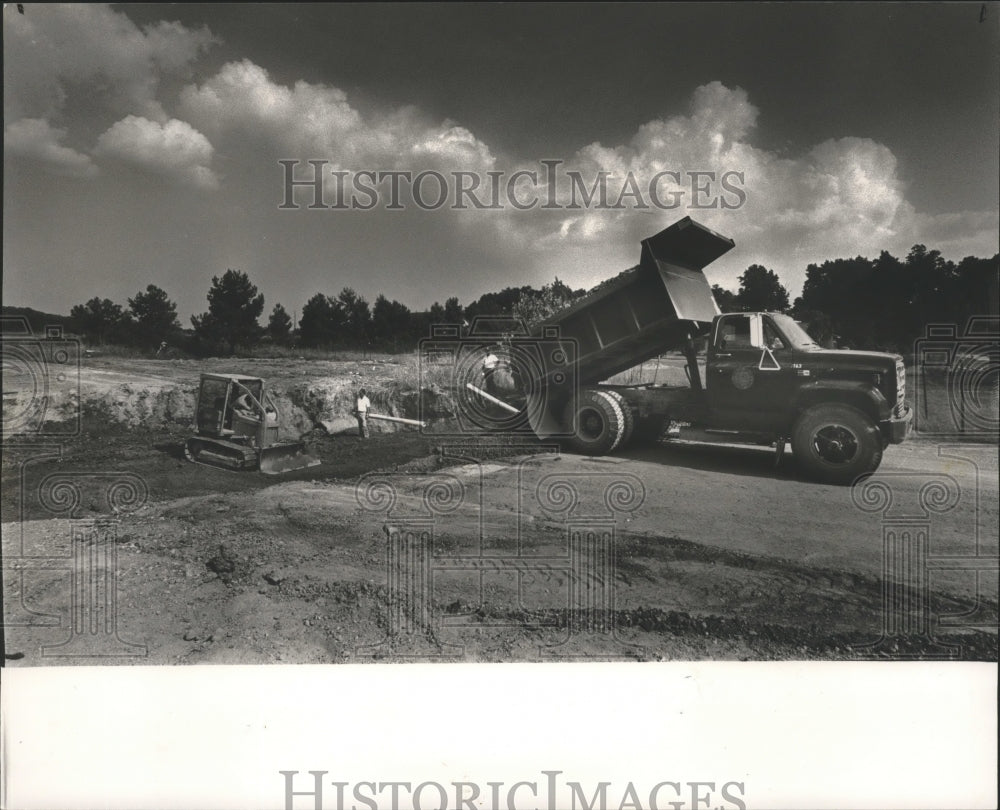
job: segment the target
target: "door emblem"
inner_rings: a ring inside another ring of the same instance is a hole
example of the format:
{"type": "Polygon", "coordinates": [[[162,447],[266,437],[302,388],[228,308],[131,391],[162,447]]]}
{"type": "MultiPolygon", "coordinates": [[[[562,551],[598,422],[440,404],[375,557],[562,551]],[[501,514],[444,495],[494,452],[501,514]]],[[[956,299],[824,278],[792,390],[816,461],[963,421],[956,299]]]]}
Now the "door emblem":
{"type": "Polygon", "coordinates": [[[746,390],[753,386],[755,379],[754,371],[752,367],[743,366],[735,369],[732,374],[732,382],[734,387],[739,390],[746,390]]]}

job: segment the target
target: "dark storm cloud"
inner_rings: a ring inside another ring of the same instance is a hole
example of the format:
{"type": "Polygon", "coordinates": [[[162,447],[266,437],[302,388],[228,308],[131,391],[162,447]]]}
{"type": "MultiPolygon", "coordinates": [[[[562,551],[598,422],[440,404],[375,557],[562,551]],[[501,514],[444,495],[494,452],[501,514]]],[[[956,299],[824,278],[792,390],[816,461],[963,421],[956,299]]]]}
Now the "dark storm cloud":
{"type": "Polygon", "coordinates": [[[694,87],[715,80],[744,88],[764,115],[757,143],[763,149],[800,151],[831,137],[864,136],[888,144],[898,158],[914,166],[914,202],[929,212],[997,205],[1000,97],[999,7],[980,23],[980,4],[743,3],[597,4],[389,4],[380,6],[279,4],[255,6],[252,15],[239,6],[128,7],[130,15],[151,21],[178,15],[192,26],[206,24],[226,37],[215,58],[252,56],[280,82],[330,82],[371,103],[398,106],[414,103],[433,117],[457,119],[503,152],[515,154],[568,153],[591,141],[623,142],[645,121],[683,107],[694,87]]]}
{"type": "Polygon", "coordinates": [[[184,312],[201,311],[209,278],[232,266],[248,271],[269,298],[294,309],[313,293],[352,285],[371,300],[379,291],[419,308],[454,294],[466,301],[508,284],[545,283],[557,275],[577,287],[594,283],[635,261],[638,240],[688,213],[736,239],[739,249],[712,268],[712,280],[728,285],[753,261],[772,267],[796,290],[808,261],[889,249],[899,254],[919,240],[957,256],[997,251],[997,23],[980,24],[971,7],[709,4],[602,6],[192,5],[71,7],[4,17],[6,75],[5,298],[60,311],[97,293],[121,300],[152,281],[166,288],[184,312]],[[604,171],[615,182],[673,169],[687,195],[675,211],[282,211],[281,159],[328,161],[330,168],[488,173],[538,169],[545,158],[591,178],[604,171]],[[691,210],[690,171],[741,172],[747,199],[737,210],[691,210]]]}

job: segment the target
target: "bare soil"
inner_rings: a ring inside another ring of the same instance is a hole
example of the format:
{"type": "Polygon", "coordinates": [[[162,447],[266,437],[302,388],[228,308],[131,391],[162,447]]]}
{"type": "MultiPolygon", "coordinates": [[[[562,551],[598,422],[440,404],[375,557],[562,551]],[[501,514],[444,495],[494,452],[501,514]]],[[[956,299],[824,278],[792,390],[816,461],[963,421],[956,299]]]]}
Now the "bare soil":
{"type": "Polygon", "coordinates": [[[277,477],[225,471],[188,463],[181,452],[192,413],[156,407],[192,393],[200,370],[234,370],[229,363],[90,360],[82,372],[84,416],[81,434],[44,450],[39,440],[10,442],[5,449],[2,480],[5,642],[7,664],[303,663],[434,660],[490,661],[571,660],[742,660],[943,657],[996,661],[997,555],[997,448],[934,443],[918,438],[888,449],[881,471],[894,500],[883,509],[852,496],[852,489],[799,481],[789,456],[777,466],[767,450],[657,442],[602,459],[561,454],[532,441],[482,434],[450,437],[446,418],[431,432],[390,428],[362,441],[350,427],[346,394],[363,383],[384,409],[408,414],[420,396],[413,363],[242,362],[237,372],[264,376],[302,416],[293,432],[305,436],[323,465],[277,477]],[[900,627],[883,590],[885,537],[904,515],[929,527],[929,559],[985,559],[980,572],[931,563],[925,603],[913,587],[898,593],[918,601],[926,615],[900,627]],[[118,599],[107,613],[80,608],[80,581],[72,566],[98,546],[86,527],[100,526],[115,548],[86,570],[113,574],[118,599]],[[425,537],[426,553],[402,572],[390,551],[396,531],[425,537]],[[117,478],[145,484],[145,504],[117,512],[107,484],[117,478]],[[81,496],[54,504],[41,494],[56,476],[73,481],[81,496]],[[340,420],[344,430],[328,435],[309,423],[318,414],[340,420]],[[926,498],[928,486],[955,492],[944,510],[926,498]],[[140,401],[152,406],[146,421],[133,419],[140,401]]]}

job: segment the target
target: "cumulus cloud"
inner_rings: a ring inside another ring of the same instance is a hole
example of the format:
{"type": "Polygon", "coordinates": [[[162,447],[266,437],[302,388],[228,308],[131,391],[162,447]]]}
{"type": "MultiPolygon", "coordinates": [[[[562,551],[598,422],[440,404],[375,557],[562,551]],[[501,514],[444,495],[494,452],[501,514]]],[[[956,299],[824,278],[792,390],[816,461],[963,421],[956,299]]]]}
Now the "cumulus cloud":
{"type": "Polygon", "coordinates": [[[209,167],[214,148],[205,136],[183,120],[171,119],[164,124],[131,114],[113,125],[99,137],[94,153],[100,157],[120,160],[140,168],[163,175],[182,183],[206,189],[218,189],[218,179],[209,167]]]}
{"type": "MultiPolygon", "coordinates": [[[[903,256],[913,244],[923,240],[989,256],[996,241],[996,213],[968,213],[943,218],[918,214],[907,200],[894,153],[887,146],[867,138],[848,137],[824,141],[794,157],[785,157],[753,145],[752,137],[759,113],[744,90],[714,82],[694,89],[688,113],[649,121],[628,142],[616,145],[588,144],[571,156],[559,170],[580,172],[584,178],[596,178],[599,172],[607,172],[611,200],[630,174],[639,179],[640,190],[659,171],[680,172],[680,183],[669,177],[657,186],[660,200],[679,200],[676,209],[593,210],[574,212],[533,213],[519,222],[520,229],[530,231],[540,261],[553,261],[560,276],[575,279],[573,263],[588,268],[581,278],[590,284],[613,268],[599,266],[608,256],[633,256],[639,240],[686,214],[737,240],[737,249],[713,266],[712,273],[724,272],[720,280],[731,284],[747,265],[758,261],[777,270],[791,290],[800,288],[807,264],[836,256],[877,255],[883,249],[903,256]],[[746,201],[735,210],[721,204],[719,179],[728,172],[739,172],[746,201]],[[695,207],[691,172],[714,172],[710,196],[701,198],[715,207],[695,207]]],[[[564,183],[558,195],[561,202],[569,202],[570,186],[564,183]]]]}
{"type": "Polygon", "coordinates": [[[266,70],[248,60],[225,64],[217,74],[200,85],[189,85],[181,93],[181,108],[185,117],[210,134],[262,140],[288,158],[329,160],[333,165],[353,170],[405,168],[418,170],[429,162],[438,167],[473,171],[490,169],[495,161],[488,147],[468,130],[448,121],[436,124],[427,121],[415,107],[404,107],[367,120],[349,101],[345,92],[333,86],[298,81],[291,88],[274,82],[266,70]]]}
{"type": "Polygon", "coordinates": [[[65,130],[53,129],[45,119],[21,119],[6,126],[4,136],[4,149],[6,153],[38,161],[50,172],[63,176],[79,178],[93,177],[98,173],[98,169],[89,156],[61,144],[66,136],[65,130]]]}
{"type": "MultiPolygon", "coordinates": [[[[578,172],[588,187],[604,172],[612,204],[630,176],[649,205],[648,182],[659,172],[677,172],[656,185],[660,201],[675,201],[673,209],[635,208],[630,197],[621,209],[555,210],[452,211],[446,206],[432,213],[413,208],[388,214],[273,216],[282,194],[277,159],[326,159],[333,169],[476,172],[487,186],[486,172],[536,171],[538,197],[546,196],[540,155],[501,156],[466,122],[434,120],[412,105],[374,112],[362,108],[335,85],[301,81],[283,85],[250,59],[228,62],[212,75],[186,79],[175,108],[161,106],[161,76],[187,76],[201,53],[214,42],[211,32],[165,21],[139,29],[124,14],[103,6],[33,6],[31,15],[8,15],[4,25],[6,153],[43,162],[50,171],[87,178],[99,170],[85,149],[96,141],[92,154],[111,183],[115,164],[125,164],[201,190],[226,185],[227,197],[240,203],[208,212],[204,236],[192,237],[192,251],[249,250],[247,261],[267,265],[265,240],[276,246],[269,262],[289,267],[289,278],[312,273],[332,247],[356,276],[344,282],[381,284],[387,295],[428,294],[424,282],[389,272],[403,260],[432,274],[452,274],[453,292],[469,297],[503,284],[546,283],[556,274],[574,287],[593,285],[638,259],[638,242],[687,214],[736,240],[737,248],[710,268],[710,280],[731,286],[748,264],[761,263],[776,270],[794,295],[809,263],[839,256],[874,255],[884,249],[903,256],[917,242],[958,255],[996,253],[997,212],[965,212],[930,217],[913,209],[891,148],[868,138],[845,137],[808,145],[793,155],[759,148],[754,137],[761,113],[745,90],[714,81],[693,89],[687,107],[647,121],[619,143],[584,143],[562,158],[557,200],[570,203],[569,172],[578,172]],[[713,172],[707,207],[697,207],[691,172],[713,172]],[[721,176],[734,172],[745,198],[728,195],[729,208],[719,204],[721,176]],[[233,246],[219,247],[219,233],[229,234],[233,246]],[[91,133],[81,135],[85,117],[91,133]],[[74,125],[60,128],[63,116],[74,125]]],[[[521,182],[519,198],[531,189],[521,182]]]]}
{"type": "Polygon", "coordinates": [[[51,119],[62,111],[71,93],[85,93],[89,104],[101,103],[118,113],[139,113],[154,117],[163,117],[156,95],[161,72],[185,74],[191,62],[216,40],[208,29],[189,30],[178,23],[161,22],[141,30],[124,14],[101,4],[32,5],[30,14],[5,13],[4,36],[4,109],[7,120],[29,117],[51,119]]]}
{"type": "MultiPolygon", "coordinates": [[[[570,202],[569,172],[578,172],[588,186],[604,172],[612,205],[632,175],[648,206],[638,212],[627,194],[623,209],[545,211],[540,204],[527,212],[508,209],[486,215],[444,209],[435,213],[435,228],[508,251],[508,266],[534,267],[548,279],[554,272],[576,284],[590,284],[637,257],[638,241],[686,214],[736,239],[739,248],[712,269],[730,283],[751,263],[759,262],[776,269],[793,291],[801,285],[807,263],[841,255],[876,254],[884,249],[904,254],[925,232],[950,232],[953,226],[916,213],[907,200],[895,157],[888,146],[866,138],[849,137],[827,140],[790,157],[755,146],[754,135],[760,113],[744,89],[714,81],[693,89],[687,111],[647,121],[623,144],[589,143],[563,159],[556,196],[563,204],[570,202]],[[652,206],[647,183],[659,172],[676,172],[657,181],[658,199],[676,204],[670,211],[652,206]],[[692,172],[712,172],[707,199],[696,200],[692,172]],[[746,198],[729,193],[720,205],[720,180],[727,173],[746,198]]],[[[216,75],[182,90],[180,112],[226,153],[258,161],[265,158],[326,159],[333,168],[458,171],[480,173],[501,169],[508,176],[520,169],[538,172],[537,196],[545,199],[544,169],[533,156],[502,162],[475,132],[453,121],[434,122],[410,106],[376,116],[363,114],[340,88],[300,81],[288,87],[275,82],[263,67],[245,60],[224,65],[216,75]]],[[[965,218],[972,241],[980,245],[995,216],[965,218]]],[[[235,169],[231,174],[260,175],[260,171],[235,169]]],[[[531,194],[530,187],[522,183],[518,195],[531,194]]]]}
{"type": "MultiPolygon", "coordinates": [[[[729,88],[717,80],[695,89],[692,98],[692,114],[688,120],[687,126],[701,133],[711,133],[713,145],[717,145],[718,135],[725,142],[737,141],[745,138],[754,127],[758,116],[758,109],[750,103],[747,93],[741,87],[729,88]]],[[[675,119],[681,123],[684,119],[675,119]]]]}
{"type": "MultiPolygon", "coordinates": [[[[689,214],[713,227],[732,222],[734,211],[722,205],[721,177],[735,172],[745,180],[729,175],[731,184],[742,187],[750,200],[759,203],[761,194],[772,196],[763,186],[784,183],[775,176],[785,173],[789,182],[796,177],[795,166],[786,166],[748,143],[759,114],[742,88],[730,88],[716,81],[694,89],[688,112],[650,121],[640,126],[628,142],[611,146],[596,141],[582,147],[559,167],[564,176],[577,172],[588,188],[603,174],[607,177],[608,202],[612,206],[621,198],[622,207],[535,217],[524,225],[533,230],[536,244],[547,251],[564,250],[567,244],[582,242],[604,246],[617,232],[620,251],[651,234],[650,229],[689,214]],[[695,195],[695,185],[709,189],[707,194],[695,195]],[[698,179],[691,175],[698,172],[713,173],[698,179]],[[636,216],[636,207],[652,216],[636,216]],[[707,204],[715,207],[690,210],[694,206],[707,204]],[[666,211],[657,205],[673,206],[666,211]]],[[[563,205],[573,201],[573,184],[567,181],[558,186],[557,198],[563,205]]],[[[727,206],[740,204],[740,198],[730,192],[726,199],[727,206]]]]}
{"type": "Polygon", "coordinates": [[[432,156],[445,165],[454,166],[456,170],[483,170],[493,166],[495,161],[488,147],[467,129],[459,126],[449,126],[445,123],[441,128],[425,130],[419,138],[414,139],[409,146],[411,154],[418,156],[432,156]]]}
{"type": "MultiPolygon", "coordinates": [[[[299,81],[291,88],[273,82],[265,69],[248,60],[226,64],[218,73],[200,86],[189,85],[182,92],[181,105],[186,117],[213,133],[229,132],[239,135],[255,134],[295,150],[312,150],[310,156],[332,157],[335,152],[347,152],[346,138],[363,136],[365,131],[359,113],[350,106],[343,91],[336,88],[299,81]]],[[[368,149],[377,149],[376,138],[369,138],[368,149]]]]}
{"type": "Polygon", "coordinates": [[[207,165],[212,149],[207,140],[188,125],[169,118],[157,97],[161,78],[168,73],[186,77],[195,59],[216,40],[208,29],[191,30],[176,22],[160,22],[140,29],[126,15],[103,4],[33,5],[29,14],[15,14],[5,7],[4,42],[4,112],[7,119],[5,153],[41,162],[50,172],[75,177],[92,177],[99,171],[86,151],[97,134],[119,119],[99,140],[96,154],[118,157],[202,187],[214,187],[218,181],[207,165]]]}
{"type": "Polygon", "coordinates": [[[145,37],[144,47],[148,52],[148,58],[158,66],[162,71],[185,76],[189,75],[191,65],[202,52],[219,41],[206,26],[196,30],[192,30],[175,21],[160,21],[153,25],[147,26],[142,30],[145,37]]]}

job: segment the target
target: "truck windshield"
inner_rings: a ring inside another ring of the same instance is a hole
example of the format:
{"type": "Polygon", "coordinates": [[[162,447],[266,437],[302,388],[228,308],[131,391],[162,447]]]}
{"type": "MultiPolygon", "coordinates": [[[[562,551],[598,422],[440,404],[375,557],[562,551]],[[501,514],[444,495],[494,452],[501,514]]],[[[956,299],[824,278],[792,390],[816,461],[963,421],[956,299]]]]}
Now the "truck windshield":
{"type": "Polygon", "coordinates": [[[808,349],[821,348],[796,321],[787,315],[777,314],[771,314],[774,323],[795,349],[808,349]]]}

